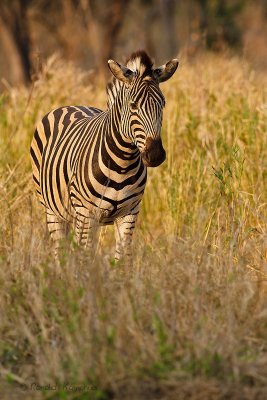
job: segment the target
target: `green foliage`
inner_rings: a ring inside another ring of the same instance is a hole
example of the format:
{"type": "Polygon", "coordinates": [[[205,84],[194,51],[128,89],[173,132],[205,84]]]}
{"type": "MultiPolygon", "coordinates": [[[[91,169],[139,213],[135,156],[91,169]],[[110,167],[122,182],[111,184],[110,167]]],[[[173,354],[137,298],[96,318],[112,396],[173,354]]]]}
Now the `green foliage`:
{"type": "Polygon", "coordinates": [[[219,183],[219,188],[221,195],[231,199],[237,189],[237,191],[241,186],[241,182],[242,176],[244,169],[244,164],[245,160],[241,154],[240,148],[235,144],[229,151],[228,160],[224,162],[223,166],[217,169],[213,167],[215,177],[216,177],[219,183]]]}
{"type": "Polygon", "coordinates": [[[193,357],[188,361],[183,364],[182,367],[186,372],[188,372],[194,376],[204,376],[208,378],[215,377],[219,377],[223,378],[225,372],[224,370],[225,366],[223,358],[216,352],[212,354],[206,353],[208,354],[203,354],[202,358],[193,357]]]}
{"type": "Polygon", "coordinates": [[[169,342],[166,328],[161,320],[158,315],[155,315],[152,322],[152,326],[155,332],[157,343],[157,351],[158,359],[151,366],[149,371],[151,375],[159,378],[164,378],[168,373],[174,369],[174,362],[173,355],[175,350],[174,345],[169,342]]]}

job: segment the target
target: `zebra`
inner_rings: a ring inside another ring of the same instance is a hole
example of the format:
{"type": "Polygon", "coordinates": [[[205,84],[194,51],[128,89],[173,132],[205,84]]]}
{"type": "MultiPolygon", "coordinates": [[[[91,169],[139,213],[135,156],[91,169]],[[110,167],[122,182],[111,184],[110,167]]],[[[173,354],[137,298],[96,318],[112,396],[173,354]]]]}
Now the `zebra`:
{"type": "Polygon", "coordinates": [[[162,117],[165,100],[159,87],[160,83],[168,80],[175,72],[179,63],[176,58],[155,69],[150,56],[142,49],[131,54],[124,66],[113,60],[108,60],[108,66],[113,76],[113,81],[107,85],[107,110],[103,111],[95,107],[77,106],[67,106],[58,108],[48,113],[37,125],[32,141],[30,151],[35,189],[40,202],[45,208],[48,230],[54,242],[57,258],[62,240],[66,235],[66,225],[74,229],[76,243],[90,249],[93,241],[92,233],[102,226],[114,224],[116,241],[115,260],[125,259],[131,260],[132,237],[145,188],[147,177],[147,167],[156,167],[163,163],[166,157],[161,138],[162,117]]]}

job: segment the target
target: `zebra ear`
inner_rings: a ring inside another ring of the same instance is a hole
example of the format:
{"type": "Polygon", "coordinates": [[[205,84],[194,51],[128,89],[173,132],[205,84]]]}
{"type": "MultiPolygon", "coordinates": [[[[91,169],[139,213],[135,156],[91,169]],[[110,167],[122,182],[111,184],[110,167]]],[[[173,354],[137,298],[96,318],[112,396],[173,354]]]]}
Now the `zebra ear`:
{"type": "Polygon", "coordinates": [[[133,78],[136,74],[135,72],[126,67],[122,65],[121,65],[115,61],[111,60],[108,60],[108,65],[110,70],[115,77],[116,78],[121,81],[125,83],[129,84],[133,78]]]}
{"type": "Polygon", "coordinates": [[[166,81],[172,76],[178,67],[179,63],[180,62],[176,59],[172,59],[172,60],[161,66],[153,70],[153,76],[155,80],[159,83],[166,81]]]}

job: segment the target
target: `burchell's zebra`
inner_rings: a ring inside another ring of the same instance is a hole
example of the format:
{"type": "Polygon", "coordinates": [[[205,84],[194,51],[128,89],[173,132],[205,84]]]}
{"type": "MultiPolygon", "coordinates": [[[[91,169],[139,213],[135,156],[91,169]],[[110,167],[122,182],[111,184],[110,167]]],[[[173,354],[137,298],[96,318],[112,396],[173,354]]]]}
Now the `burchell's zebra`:
{"type": "Polygon", "coordinates": [[[147,178],[147,167],[155,167],[160,165],[166,158],[160,135],[163,109],[165,101],[158,84],[165,81],[173,75],[179,64],[175,58],[159,68],[154,68],[150,58],[143,50],[132,54],[124,67],[111,59],[107,62],[114,77],[113,82],[107,86],[108,102],[108,110],[104,111],[93,107],[75,106],[62,107],[50,112],[39,122],[33,138],[30,151],[31,155],[34,181],[40,202],[45,207],[49,232],[57,244],[64,236],[66,223],[74,226],[77,242],[89,247],[92,228],[115,223],[116,247],[115,259],[130,255],[132,236],[147,178]]]}

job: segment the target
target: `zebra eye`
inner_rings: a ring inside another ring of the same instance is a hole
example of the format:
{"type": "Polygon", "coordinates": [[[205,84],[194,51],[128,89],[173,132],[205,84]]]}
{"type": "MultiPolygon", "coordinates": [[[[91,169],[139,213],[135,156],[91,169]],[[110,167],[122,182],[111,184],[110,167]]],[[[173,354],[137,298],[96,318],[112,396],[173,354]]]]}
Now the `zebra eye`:
{"type": "Polygon", "coordinates": [[[133,101],[130,102],[130,107],[131,111],[137,111],[138,109],[138,103],[137,103],[133,101]]]}

